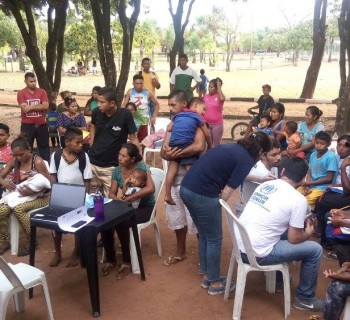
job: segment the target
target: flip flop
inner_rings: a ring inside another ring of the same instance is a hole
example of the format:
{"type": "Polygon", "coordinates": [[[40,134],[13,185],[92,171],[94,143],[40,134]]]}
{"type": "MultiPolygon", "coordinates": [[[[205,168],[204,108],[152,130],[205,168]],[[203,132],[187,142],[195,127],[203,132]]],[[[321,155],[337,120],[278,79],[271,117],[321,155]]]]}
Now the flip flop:
{"type": "Polygon", "coordinates": [[[114,263],[106,262],[103,266],[101,272],[101,276],[107,276],[109,273],[114,267],[115,266],[114,263]]]}
{"type": "Polygon", "coordinates": [[[169,256],[163,263],[165,266],[169,266],[173,264],[175,264],[182,261],[188,257],[184,256],[186,257],[173,256],[169,256]]]}
{"type": "Polygon", "coordinates": [[[131,271],[131,265],[126,264],[122,264],[119,269],[117,273],[116,274],[117,279],[120,280],[124,278],[131,273],[132,269],[131,271]]]}

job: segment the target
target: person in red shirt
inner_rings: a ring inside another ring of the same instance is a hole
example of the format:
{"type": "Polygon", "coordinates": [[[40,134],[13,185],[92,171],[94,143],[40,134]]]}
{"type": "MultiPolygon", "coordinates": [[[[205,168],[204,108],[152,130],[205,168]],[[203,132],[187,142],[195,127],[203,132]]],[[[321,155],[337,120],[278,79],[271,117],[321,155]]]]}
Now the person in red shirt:
{"type": "Polygon", "coordinates": [[[18,104],[21,108],[21,132],[25,133],[32,150],[33,150],[34,139],[37,145],[39,154],[44,160],[49,161],[50,159],[49,138],[48,125],[46,121],[46,113],[49,105],[47,93],[42,89],[36,87],[36,76],[31,72],[27,72],[25,75],[25,81],[26,87],[18,92],[17,97],[18,104]]]}

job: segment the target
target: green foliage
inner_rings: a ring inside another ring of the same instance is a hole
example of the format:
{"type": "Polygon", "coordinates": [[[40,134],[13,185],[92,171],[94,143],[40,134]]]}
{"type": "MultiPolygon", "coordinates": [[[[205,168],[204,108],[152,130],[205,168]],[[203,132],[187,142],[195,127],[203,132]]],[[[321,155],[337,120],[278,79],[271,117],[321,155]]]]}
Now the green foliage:
{"type": "Polygon", "coordinates": [[[5,46],[6,44],[10,46],[10,47],[14,47],[18,46],[21,42],[21,38],[16,24],[13,19],[5,15],[4,13],[0,11],[0,46],[1,47],[5,46]]]}
{"type": "Polygon", "coordinates": [[[164,47],[164,46],[168,48],[169,49],[171,49],[171,47],[174,42],[175,37],[174,28],[171,26],[170,26],[165,29],[160,29],[158,30],[158,34],[157,36],[159,40],[159,44],[164,47]]]}
{"type": "Polygon", "coordinates": [[[287,49],[293,50],[297,52],[301,51],[302,50],[311,50],[313,45],[312,38],[313,32],[313,28],[312,21],[308,21],[306,22],[302,22],[287,32],[287,49]]]}
{"type": "Polygon", "coordinates": [[[135,28],[133,47],[136,48],[143,48],[145,49],[145,53],[146,55],[150,55],[153,49],[158,45],[159,45],[159,41],[158,34],[159,28],[157,28],[156,21],[152,20],[146,20],[143,22],[137,22],[135,28]]]}
{"type": "Polygon", "coordinates": [[[112,41],[113,51],[118,54],[121,54],[123,47],[123,32],[122,27],[118,19],[112,23],[112,41]]]}
{"type": "Polygon", "coordinates": [[[73,55],[77,55],[79,59],[81,59],[87,64],[92,58],[97,56],[96,35],[94,26],[91,15],[85,14],[81,20],[78,20],[71,24],[66,31],[65,42],[65,49],[66,53],[73,55]]]}

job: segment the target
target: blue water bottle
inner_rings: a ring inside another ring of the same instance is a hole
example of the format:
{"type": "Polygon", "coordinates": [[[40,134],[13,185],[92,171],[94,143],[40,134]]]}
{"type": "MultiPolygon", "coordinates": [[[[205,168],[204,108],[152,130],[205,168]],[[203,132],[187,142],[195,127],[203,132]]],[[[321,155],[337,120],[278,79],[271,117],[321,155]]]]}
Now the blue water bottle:
{"type": "Polygon", "coordinates": [[[94,195],[93,202],[94,200],[94,205],[95,221],[99,222],[104,220],[104,199],[100,190],[98,189],[97,189],[94,195]]]}

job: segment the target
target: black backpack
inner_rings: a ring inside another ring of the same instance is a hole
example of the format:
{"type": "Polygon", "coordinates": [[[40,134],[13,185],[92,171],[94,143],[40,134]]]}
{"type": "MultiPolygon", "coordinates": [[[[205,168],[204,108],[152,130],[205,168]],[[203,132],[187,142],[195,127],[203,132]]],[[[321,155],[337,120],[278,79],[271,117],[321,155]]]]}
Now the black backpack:
{"type": "MultiPolygon", "coordinates": [[[[85,153],[86,152],[82,151],[77,154],[79,163],[79,169],[81,172],[84,180],[84,172],[86,165],[86,158],[85,153]]],[[[63,150],[64,149],[60,149],[54,153],[54,159],[56,170],[57,173],[60,163],[63,150]]]]}

